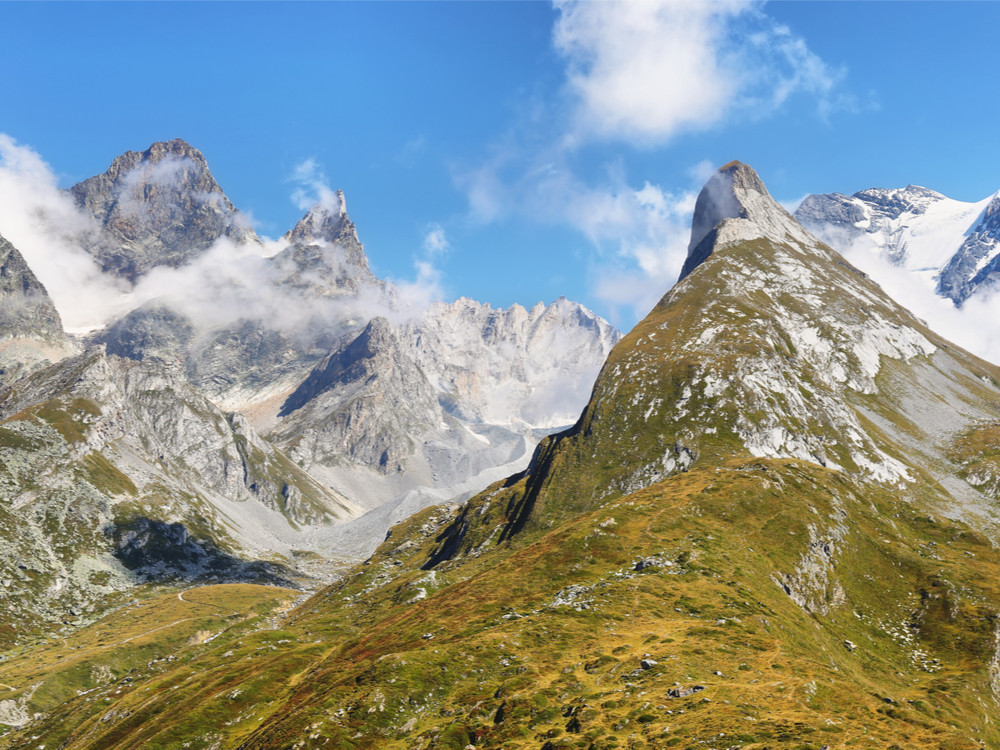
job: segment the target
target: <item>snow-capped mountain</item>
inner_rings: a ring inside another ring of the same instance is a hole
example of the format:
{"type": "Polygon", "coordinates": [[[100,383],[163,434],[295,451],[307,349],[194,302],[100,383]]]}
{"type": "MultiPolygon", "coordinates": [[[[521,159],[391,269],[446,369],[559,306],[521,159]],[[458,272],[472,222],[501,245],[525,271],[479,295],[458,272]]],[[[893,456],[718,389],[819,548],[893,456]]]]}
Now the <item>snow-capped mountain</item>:
{"type": "Polygon", "coordinates": [[[926,188],[912,185],[901,189],[868,189],[849,196],[837,193],[807,196],[794,215],[807,228],[833,247],[843,251],[858,247],[878,254],[893,264],[918,276],[937,293],[960,305],[979,291],[991,288],[1000,277],[1000,193],[974,203],[953,200],[926,188]]]}

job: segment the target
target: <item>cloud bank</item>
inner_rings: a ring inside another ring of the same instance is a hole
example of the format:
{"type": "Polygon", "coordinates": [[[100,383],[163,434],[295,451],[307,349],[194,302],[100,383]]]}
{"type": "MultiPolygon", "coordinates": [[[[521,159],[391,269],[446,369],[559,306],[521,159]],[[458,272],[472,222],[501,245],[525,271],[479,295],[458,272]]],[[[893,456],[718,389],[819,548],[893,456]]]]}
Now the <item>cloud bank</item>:
{"type": "MultiPolygon", "coordinates": [[[[238,243],[224,237],[180,268],[155,267],[133,285],[101,270],[94,258],[81,247],[81,240],[96,237],[100,230],[94,218],[77,207],[71,195],[60,189],[52,168],[33,150],[0,133],[0,231],[22,254],[50,295],[69,333],[85,333],[97,330],[130,311],[150,303],[162,304],[188,317],[201,330],[222,328],[244,320],[256,321],[306,343],[313,337],[334,334],[345,320],[365,321],[379,314],[401,323],[417,315],[431,302],[440,298],[440,274],[430,261],[447,250],[448,241],[441,227],[429,227],[423,254],[415,263],[415,279],[398,281],[398,288],[363,287],[357,295],[336,295],[320,289],[303,304],[302,291],[285,286],[290,265],[275,257],[288,247],[286,240],[238,243]]],[[[293,198],[304,211],[318,202],[329,210],[340,207],[340,197],[330,188],[320,166],[310,159],[295,169],[293,198]]],[[[167,160],[124,181],[123,200],[136,188],[135,180],[154,181],[161,187],[176,187],[183,176],[183,162],[167,160]]],[[[318,288],[344,272],[345,256],[336,245],[322,246],[317,268],[308,270],[318,288]]],[[[204,195],[205,202],[220,200],[218,195],[204,195]]]]}
{"type": "Polygon", "coordinates": [[[921,319],[935,332],[972,353],[994,363],[1000,363],[1000,328],[995,324],[1000,318],[1000,288],[982,287],[960,307],[956,307],[951,300],[937,295],[932,280],[892,263],[880,253],[875,243],[866,237],[849,238],[847,233],[827,233],[823,239],[842,254],[848,261],[874,279],[890,297],[921,319]]]}

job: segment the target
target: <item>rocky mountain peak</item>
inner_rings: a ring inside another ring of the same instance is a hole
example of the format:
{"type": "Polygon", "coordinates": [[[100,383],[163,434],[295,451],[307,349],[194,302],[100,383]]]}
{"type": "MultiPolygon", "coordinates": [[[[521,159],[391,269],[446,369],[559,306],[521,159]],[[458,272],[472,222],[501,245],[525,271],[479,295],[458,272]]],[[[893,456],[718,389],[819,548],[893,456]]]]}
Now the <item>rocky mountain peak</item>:
{"type": "Polygon", "coordinates": [[[290,244],[306,245],[310,244],[342,242],[346,237],[357,241],[356,227],[347,215],[345,197],[343,191],[338,190],[331,196],[327,196],[309,209],[302,219],[284,236],[290,244]]]}
{"type": "Polygon", "coordinates": [[[45,288],[30,269],[22,255],[8,240],[0,235],[0,337],[25,336],[38,336],[50,339],[63,338],[63,329],[60,317],[45,288]]]}
{"type": "Polygon", "coordinates": [[[358,292],[364,286],[381,288],[382,284],[371,273],[366,255],[354,224],[348,216],[343,192],[338,190],[315,204],[284,237],[290,246],[274,257],[273,263],[283,283],[301,289],[310,289],[324,295],[358,292]]]}
{"type": "Polygon", "coordinates": [[[181,139],[155,143],[142,152],[128,151],[114,159],[106,172],[75,184],[69,191],[79,207],[94,217],[102,230],[99,240],[88,242],[87,249],[98,259],[104,270],[134,281],[156,266],[179,267],[202,253],[222,236],[238,243],[259,241],[248,222],[229,200],[213,176],[202,153],[181,139]]]}
{"type": "Polygon", "coordinates": [[[716,249],[723,245],[759,237],[782,241],[786,238],[802,239],[806,234],[794,220],[770,195],[756,172],[749,166],[738,161],[732,161],[717,170],[702,189],[696,201],[687,258],[681,272],[680,279],[684,278],[716,249]]]}
{"type": "MultiPolygon", "coordinates": [[[[988,416],[995,380],[979,375],[989,367],[934,335],[841,256],[802,229],[763,190],[756,175],[740,164],[719,171],[699,198],[701,227],[716,222],[700,241],[695,237],[693,252],[704,251],[696,265],[611,352],[594,385],[591,399],[575,427],[542,441],[526,473],[510,480],[508,494],[490,498],[493,507],[505,508],[500,541],[525,528],[546,529],[612,498],[653,484],[668,476],[735,455],[803,461],[886,486],[907,487],[920,482],[922,468],[943,461],[936,439],[916,445],[909,435],[932,435],[945,427],[954,435],[988,416]],[[924,409],[942,383],[960,383],[951,402],[932,417],[924,409]]],[[[464,530],[460,523],[455,528],[470,550],[487,538],[464,530]]]]}

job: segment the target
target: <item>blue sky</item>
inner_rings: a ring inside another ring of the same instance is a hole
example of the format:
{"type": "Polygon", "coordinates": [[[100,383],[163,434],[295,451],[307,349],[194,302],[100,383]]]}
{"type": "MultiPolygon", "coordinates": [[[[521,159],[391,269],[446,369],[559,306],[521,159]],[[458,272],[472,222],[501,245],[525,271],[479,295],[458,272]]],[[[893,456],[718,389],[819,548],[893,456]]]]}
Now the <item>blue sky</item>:
{"type": "Polygon", "coordinates": [[[501,306],[570,296],[627,328],[670,286],[682,260],[689,206],[709,167],[737,158],[755,166],[777,199],[791,203],[810,193],[922,184],[961,200],[978,200],[1000,188],[997,79],[1000,4],[988,2],[681,3],[665,1],[638,4],[501,2],[310,3],[1,3],[0,131],[42,155],[65,186],[104,170],[115,155],[181,136],[204,152],[217,179],[236,205],[251,214],[261,234],[276,238],[303,213],[293,196],[319,181],[342,190],[376,273],[398,280],[414,280],[418,262],[445,299],[466,295],[501,306]]]}

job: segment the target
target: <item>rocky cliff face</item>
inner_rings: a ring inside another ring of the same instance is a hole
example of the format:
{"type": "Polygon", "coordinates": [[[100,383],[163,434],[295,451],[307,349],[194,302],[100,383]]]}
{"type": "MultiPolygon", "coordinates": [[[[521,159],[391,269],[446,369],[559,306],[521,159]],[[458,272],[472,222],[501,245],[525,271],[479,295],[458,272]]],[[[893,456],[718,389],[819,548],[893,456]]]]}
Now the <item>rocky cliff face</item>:
{"type": "Polygon", "coordinates": [[[87,247],[105,271],[134,282],[157,266],[178,267],[201,254],[222,236],[238,244],[258,241],[250,225],[231,203],[211,174],[203,154],[179,138],[171,141],[155,143],[143,152],[129,151],[114,159],[107,171],[73,186],[70,190],[79,207],[94,217],[103,229],[100,237],[90,241],[87,247]]]}
{"type": "Polygon", "coordinates": [[[74,348],[64,333],[60,317],[46,290],[28,266],[20,252],[8,241],[0,235],[0,383],[8,383],[52,361],[56,361],[74,352],[74,348]]]}
{"type": "Polygon", "coordinates": [[[12,244],[0,235],[0,335],[5,337],[26,336],[61,340],[64,336],[61,320],[47,292],[28,266],[23,257],[12,244]]]}
{"type": "Polygon", "coordinates": [[[968,230],[958,250],[941,269],[937,287],[938,293],[960,304],[981,289],[991,289],[1000,279],[1000,196],[994,196],[984,210],[976,224],[968,230]]]}
{"type": "Polygon", "coordinates": [[[25,579],[17,570],[30,570],[31,585],[6,590],[8,605],[34,620],[56,618],[70,608],[88,607],[104,596],[148,580],[198,580],[216,577],[275,580],[286,575],[281,564],[291,562],[292,549],[308,549],[300,529],[335,524],[357,515],[357,507],[313,480],[290,459],[258,436],[242,416],[224,414],[170,370],[151,362],[139,363],[91,350],[36,372],[0,394],[0,488],[6,532],[0,545],[0,567],[3,576],[25,579]]]}
{"type": "Polygon", "coordinates": [[[1000,199],[995,195],[974,204],[956,201],[922,187],[912,185],[902,189],[873,189],[861,191],[851,196],[840,194],[812,195],[807,197],[796,211],[796,217],[811,231],[835,248],[843,252],[856,247],[880,255],[890,262],[926,280],[937,293],[960,305],[980,290],[987,291],[997,280],[1000,261],[1000,199]]]}
{"type": "Polygon", "coordinates": [[[441,402],[455,417],[471,423],[513,424],[522,423],[537,428],[556,428],[574,422],[602,363],[620,336],[608,323],[583,306],[562,298],[547,306],[540,303],[527,310],[518,305],[498,310],[464,297],[452,303],[435,303],[426,313],[408,324],[404,332],[418,364],[439,392],[441,402]]]}

